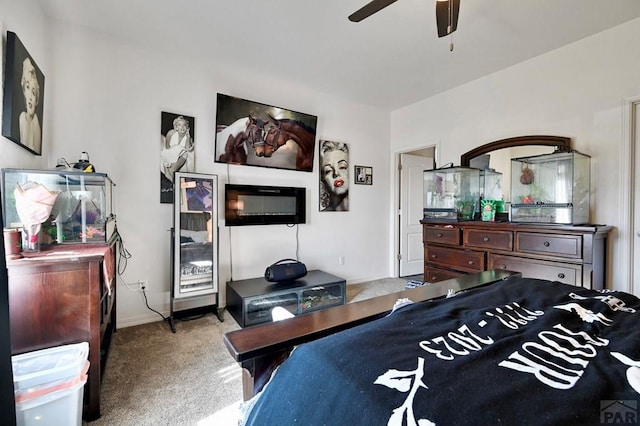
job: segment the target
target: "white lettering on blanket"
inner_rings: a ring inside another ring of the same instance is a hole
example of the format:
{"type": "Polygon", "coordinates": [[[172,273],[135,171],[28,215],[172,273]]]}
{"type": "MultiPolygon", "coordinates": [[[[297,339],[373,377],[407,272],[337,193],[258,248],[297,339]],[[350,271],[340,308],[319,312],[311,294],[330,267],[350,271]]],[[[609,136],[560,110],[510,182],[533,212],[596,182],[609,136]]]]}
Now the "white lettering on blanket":
{"type": "MultiPolygon", "coordinates": [[[[572,331],[562,324],[549,319],[550,324],[540,324],[541,331],[532,333],[531,341],[526,341],[506,358],[496,365],[512,370],[526,373],[542,383],[552,388],[564,390],[573,388],[584,374],[590,362],[598,356],[598,349],[609,346],[609,340],[583,331],[572,331]]],[[[433,425],[432,421],[425,419],[417,420],[413,412],[413,401],[420,389],[429,389],[424,382],[424,358],[418,356],[416,369],[411,371],[389,370],[375,380],[374,384],[382,385],[406,394],[407,397],[401,406],[394,409],[388,421],[387,426],[414,426],[433,425]]],[[[440,336],[418,342],[420,348],[442,360],[451,361],[485,349],[496,342],[491,336],[482,337],[472,331],[466,323],[455,330],[444,333],[440,336]]],[[[596,313],[576,302],[580,301],[595,300],[605,303],[611,311],[618,312],[635,313],[636,311],[620,299],[609,294],[588,297],[584,297],[574,293],[568,293],[573,302],[553,306],[552,308],[574,313],[585,323],[600,323],[608,327],[612,325],[614,321],[601,313],[596,313]]],[[[516,302],[507,304],[484,311],[485,317],[476,326],[483,329],[491,318],[498,321],[494,323],[511,330],[518,330],[528,326],[546,313],[542,310],[528,310],[516,302]]],[[[627,380],[633,389],[640,393],[640,362],[632,359],[618,352],[611,352],[611,355],[627,366],[627,380]]],[[[500,341],[501,337],[492,336],[500,341]]],[[[493,359],[490,364],[495,365],[493,359]]]]}
{"type": "MultiPolygon", "coordinates": [[[[483,338],[474,333],[469,329],[468,325],[464,324],[455,331],[449,332],[445,335],[426,340],[419,342],[419,347],[441,359],[449,361],[453,360],[458,356],[465,356],[470,354],[470,351],[480,351],[485,347],[495,342],[491,337],[483,338]]],[[[538,310],[532,311],[520,306],[516,301],[499,307],[485,313],[488,317],[496,318],[503,325],[511,329],[517,329],[533,321],[545,313],[538,310]]],[[[487,323],[484,319],[477,324],[482,327],[487,323]]]]}
{"type": "Polygon", "coordinates": [[[592,323],[597,321],[606,326],[610,326],[613,322],[611,319],[607,318],[604,314],[600,313],[596,313],[576,303],[567,303],[569,304],[553,306],[554,308],[561,309],[565,310],[569,312],[574,311],[583,321],[588,323],[592,323]]]}
{"type": "Polygon", "coordinates": [[[430,353],[435,354],[438,358],[449,361],[454,359],[456,355],[461,356],[467,355],[472,351],[478,351],[482,349],[484,345],[491,345],[494,341],[490,337],[484,338],[480,337],[471,331],[466,324],[458,328],[457,332],[450,332],[445,336],[439,336],[429,340],[424,340],[419,343],[420,348],[430,353]],[[434,345],[441,345],[445,348],[438,349],[431,346],[434,345]]]}
{"type": "Polygon", "coordinates": [[[503,309],[500,307],[495,308],[494,312],[485,312],[486,315],[497,318],[502,324],[511,329],[517,329],[525,325],[534,320],[538,317],[544,314],[544,312],[539,310],[531,311],[520,306],[517,302],[513,302],[513,303],[505,305],[503,309]]]}
{"type": "Polygon", "coordinates": [[[543,343],[533,342],[525,342],[522,346],[522,353],[518,351],[512,353],[507,360],[502,361],[497,365],[518,371],[533,374],[540,382],[557,389],[568,389],[574,386],[583,374],[589,360],[597,355],[595,347],[608,345],[610,341],[597,337],[593,337],[584,331],[573,332],[558,324],[552,328],[559,331],[542,331],[537,335],[543,343]],[[584,343],[579,342],[580,337],[584,343]]]}
{"type": "MultiPolygon", "coordinates": [[[[594,296],[593,299],[597,299],[606,304],[611,310],[616,311],[622,311],[630,313],[635,313],[636,311],[635,309],[627,307],[626,303],[620,299],[616,297],[609,295],[604,296],[594,296]]],[[[587,297],[580,296],[574,293],[570,293],[569,295],[572,299],[579,300],[588,300],[587,297]]]]}

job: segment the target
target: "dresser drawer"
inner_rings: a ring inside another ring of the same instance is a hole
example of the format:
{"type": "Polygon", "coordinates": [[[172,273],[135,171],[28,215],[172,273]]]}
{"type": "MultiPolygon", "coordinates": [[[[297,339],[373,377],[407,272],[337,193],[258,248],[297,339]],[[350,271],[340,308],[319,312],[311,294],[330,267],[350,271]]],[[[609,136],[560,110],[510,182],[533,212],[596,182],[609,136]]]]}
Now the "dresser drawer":
{"type": "Polygon", "coordinates": [[[465,275],[464,273],[456,272],[437,268],[431,267],[424,267],[424,281],[426,282],[433,283],[445,280],[459,277],[465,275]]]}
{"type": "Polygon", "coordinates": [[[461,243],[461,229],[453,227],[449,228],[439,227],[429,227],[425,226],[423,229],[423,243],[435,243],[459,246],[461,243]]]}
{"type": "Polygon", "coordinates": [[[581,286],[582,282],[581,276],[582,267],[578,265],[531,259],[522,258],[515,256],[488,254],[488,269],[501,269],[521,272],[523,277],[530,278],[547,279],[545,280],[556,281],[567,284],[581,286]]]}
{"type": "Polygon", "coordinates": [[[513,251],[513,233],[510,231],[500,231],[476,229],[465,229],[463,233],[464,245],[466,247],[472,247],[485,248],[498,250],[513,251]]]}
{"type": "Polygon", "coordinates": [[[425,249],[425,260],[426,266],[442,266],[468,272],[477,272],[485,270],[485,253],[477,251],[457,249],[434,246],[427,246],[425,249]]]}
{"type": "Polygon", "coordinates": [[[524,253],[528,253],[554,255],[579,259],[582,258],[582,237],[574,235],[560,235],[533,233],[518,232],[516,235],[516,251],[524,253]]]}

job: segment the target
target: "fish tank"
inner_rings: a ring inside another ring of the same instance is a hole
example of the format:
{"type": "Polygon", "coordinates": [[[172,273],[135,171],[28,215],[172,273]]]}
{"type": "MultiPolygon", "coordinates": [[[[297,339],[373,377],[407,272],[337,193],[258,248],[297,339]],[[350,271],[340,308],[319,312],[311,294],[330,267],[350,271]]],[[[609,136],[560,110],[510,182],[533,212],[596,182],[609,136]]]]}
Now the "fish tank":
{"type": "Polygon", "coordinates": [[[480,198],[483,200],[489,200],[493,201],[496,207],[496,213],[504,213],[504,199],[502,187],[503,174],[492,169],[485,169],[480,171],[480,198]]]}
{"type": "Polygon", "coordinates": [[[454,166],[445,168],[423,171],[423,187],[424,193],[423,216],[424,220],[453,221],[472,220],[479,206],[480,190],[480,169],[454,166]]]}
{"type": "Polygon", "coordinates": [[[5,228],[21,228],[23,235],[23,251],[37,251],[40,245],[45,246],[53,244],[84,243],[108,243],[115,230],[115,216],[112,209],[113,188],[115,185],[105,173],[89,173],[78,170],[56,169],[50,170],[2,169],[2,202],[5,228]],[[31,242],[26,247],[24,242],[31,242]]]}
{"type": "Polygon", "coordinates": [[[512,158],[511,163],[511,196],[510,219],[513,222],[552,223],[559,224],[589,224],[590,202],[590,156],[574,151],[569,151],[519,158],[512,158]]]}

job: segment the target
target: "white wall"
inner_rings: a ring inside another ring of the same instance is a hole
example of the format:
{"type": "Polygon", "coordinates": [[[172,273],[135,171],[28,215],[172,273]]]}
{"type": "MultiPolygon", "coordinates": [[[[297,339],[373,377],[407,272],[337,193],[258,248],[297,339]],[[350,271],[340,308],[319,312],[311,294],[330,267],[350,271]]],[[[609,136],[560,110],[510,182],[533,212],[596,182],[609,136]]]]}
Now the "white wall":
{"type": "MultiPolygon", "coordinates": [[[[391,243],[387,206],[389,202],[389,113],[275,79],[267,79],[255,71],[228,68],[222,58],[181,57],[175,52],[150,51],[80,28],[48,21],[35,1],[0,0],[2,29],[16,32],[44,72],[46,79],[43,156],[38,158],[4,138],[0,142],[0,167],[53,168],[59,156],[75,163],[81,151],[87,151],[98,172],[107,172],[116,184],[114,205],[118,229],[131,256],[124,272],[118,279],[118,327],[159,320],[159,316],[146,308],[142,295],[129,289],[126,284],[148,279],[147,293],[150,306],[166,315],[169,310],[170,284],[170,231],[173,216],[172,205],[159,203],[159,161],[160,119],[162,110],[195,116],[196,172],[218,174],[220,191],[229,178],[233,183],[303,186],[307,188],[307,223],[298,227],[299,257],[310,269],[321,269],[355,282],[390,276],[391,243]],[[318,116],[317,138],[348,142],[352,164],[373,166],[375,173],[373,186],[350,186],[350,212],[318,212],[318,154],[312,173],[219,164],[213,161],[215,130],[216,96],[218,92],[303,112],[318,116]],[[338,263],[338,256],[345,256],[344,266],[338,263]]],[[[261,276],[266,266],[280,259],[296,256],[296,229],[281,225],[226,228],[220,219],[220,270],[221,302],[224,306],[224,283],[231,278],[230,249],[233,260],[233,280],[261,276]]],[[[178,305],[178,309],[212,301],[192,300],[178,305]]]]}
{"type": "MultiPolygon", "coordinates": [[[[108,173],[117,184],[115,192],[118,228],[132,257],[128,262],[122,281],[149,280],[148,297],[151,306],[166,313],[168,309],[170,285],[170,232],[173,212],[171,204],[159,204],[159,140],[161,110],[195,116],[196,172],[218,174],[220,190],[227,181],[227,165],[214,163],[216,92],[223,93],[311,114],[318,115],[317,138],[343,141],[349,143],[351,164],[371,165],[376,173],[374,186],[350,186],[350,212],[318,212],[318,165],[312,173],[229,165],[230,180],[235,183],[303,186],[307,188],[307,224],[299,225],[299,258],[311,269],[322,269],[353,282],[390,276],[389,263],[391,255],[387,209],[380,207],[388,205],[389,119],[388,113],[319,93],[309,88],[293,86],[285,81],[266,79],[258,74],[225,67],[221,58],[196,58],[145,50],[78,28],[51,23],[51,95],[56,105],[48,112],[53,128],[50,167],[59,156],[76,162],[80,151],[87,151],[98,171],[108,173]],[[338,265],[338,256],[345,256],[345,265],[338,265]]],[[[262,276],[266,266],[280,259],[296,256],[296,229],[281,225],[226,228],[220,219],[220,280],[224,305],[224,283],[231,278],[230,245],[232,250],[233,280],[262,276]]],[[[145,307],[141,295],[121,284],[118,289],[118,326],[125,326],[159,319],[145,307]]],[[[185,302],[178,309],[194,304],[185,302]]]]}
{"type": "Polygon", "coordinates": [[[623,99],[640,93],[640,20],[636,20],[546,54],[396,111],[391,114],[391,149],[396,152],[409,142],[420,140],[438,140],[441,147],[441,164],[452,162],[459,165],[461,154],[472,148],[492,141],[515,136],[538,134],[566,136],[571,138],[574,148],[592,157],[592,207],[591,222],[616,226],[611,235],[608,286],[618,289],[627,290],[626,284],[617,280],[624,265],[618,265],[616,253],[626,249],[620,244],[620,235],[630,231],[620,226],[620,187],[629,185],[629,176],[620,176],[621,143],[622,139],[623,99]]]}

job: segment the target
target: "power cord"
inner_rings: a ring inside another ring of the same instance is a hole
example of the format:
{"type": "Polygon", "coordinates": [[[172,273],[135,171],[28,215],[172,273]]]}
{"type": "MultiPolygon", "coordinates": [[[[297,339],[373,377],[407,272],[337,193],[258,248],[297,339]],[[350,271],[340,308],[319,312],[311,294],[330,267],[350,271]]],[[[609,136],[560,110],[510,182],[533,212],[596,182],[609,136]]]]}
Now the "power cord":
{"type": "Polygon", "coordinates": [[[287,224],[286,226],[292,228],[290,227],[295,227],[295,240],[296,244],[295,255],[295,260],[298,261],[299,259],[299,225],[297,224],[287,224]]]}
{"type": "MultiPolygon", "coordinates": [[[[123,275],[127,267],[127,262],[132,256],[128,251],[125,246],[124,241],[122,237],[117,228],[117,225],[115,225],[114,230],[114,234],[113,238],[118,241],[119,253],[118,270],[117,272],[125,286],[131,290],[131,288],[127,282],[124,279],[123,275]]],[[[142,292],[146,307],[153,312],[157,313],[165,321],[169,319],[156,310],[150,307],[147,297],[146,292],[146,288],[143,284],[140,288],[142,292]]]]}
{"type": "Polygon", "coordinates": [[[125,246],[123,238],[119,232],[116,224],[114,227],[114,233],[113,238],[118,242],[119,256],[120,258],[118,262],[118,275],[122,276],[126,270],[128,261],[132,256],[128,251],[125,246]],[[123,264],[124,261],[124,267],[123,264]]]}
{"type": "Polygon", "coordinates": [[[142,292],[145,302],[146,307],[151,311],[154,312],[160,316],[163,320],[164,321],[168,321],[170,317],[166,317],[156,310],[152,308],[149,306],[147,297],[146,293],[146,289],[144,285],[141,288],[142,292]]]}

